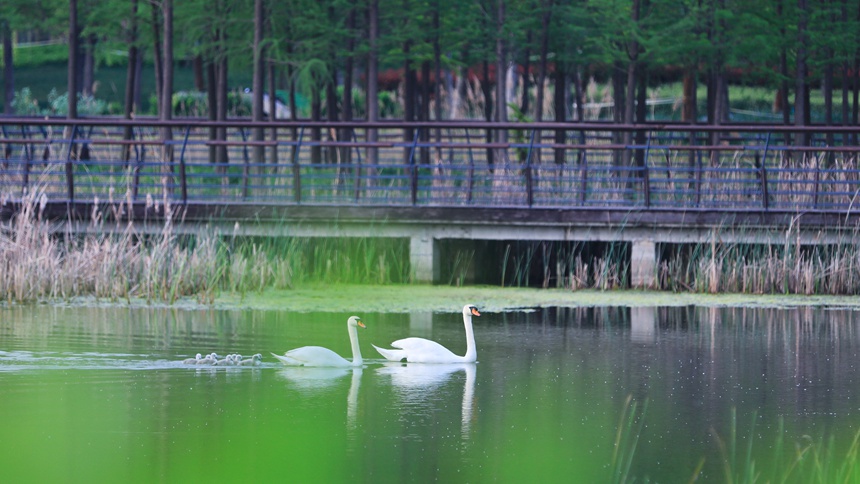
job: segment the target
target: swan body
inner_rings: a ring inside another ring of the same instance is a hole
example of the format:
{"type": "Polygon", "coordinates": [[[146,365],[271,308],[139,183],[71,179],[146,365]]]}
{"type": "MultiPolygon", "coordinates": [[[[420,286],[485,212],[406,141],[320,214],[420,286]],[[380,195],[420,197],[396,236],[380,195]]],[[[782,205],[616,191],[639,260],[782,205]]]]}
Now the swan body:
{"type": "Polygon", "coordinates": [[[211,354],[205,356],[204,358],[197,360],[196,364],[201,365],[209,365],[214,364],[217,362],[218,358],[216,354],[215,353],[211,353],[211,354]]]}
{"type": "Polygon", "coordinates": [[[183,364],[197,364],[200,359],[201,361],[202,357],[201,353],[197,353],[195,358],[188,358],[183,360],[183,364]]]}
{"type": "Polygon", "coordinates": [[[259,366],[261,363],[262,355],[258,353],[253,355],[250,359],[245,360],[241,360],[238,364],[242,366],[259,366]]]}
{"type": "Polygon", "coordinates": [[[437,342],[422,338],[412,337],[398,340],[391,343],[392,349],[385,349],[373,346],[386,360],[393,361],[415,363],[435,363],[439,364],[458,363],[474,363],[477,359],[477,355],[472,324],[472,316],[480,316],[480,313],[474,305],[466,304],[462,312],[466,336],[467,350],[464,356],[457,355],[437,342]]]}
{"type": "Polygon", "coordinates": [[[294,349],[287,352],[282,356],[272,353],[272,355],[284,364],[290,366],[340,367],[359,367],[363,365],[363,360],[360,351],[358,340],[357,327],[365,328],[366,327],[358,316],[353,316],[348,319],[347,326],[350,339],[353,357],[351,361],[347,360],[328,348],[317,346],[307,346],[294,349]]]}

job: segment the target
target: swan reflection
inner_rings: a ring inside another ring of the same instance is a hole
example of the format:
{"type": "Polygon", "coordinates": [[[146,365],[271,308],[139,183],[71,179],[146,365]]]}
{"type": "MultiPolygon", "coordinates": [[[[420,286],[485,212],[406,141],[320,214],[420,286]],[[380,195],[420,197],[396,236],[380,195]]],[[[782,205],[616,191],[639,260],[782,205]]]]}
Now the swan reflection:
{"type": "Polygon", "coordinates": [[[352,377],[347,398],[347,423],[350,429],[355,428],[358,403],[359,390],[363,371],[362,367],[351,368],[299,367],[286,367],[278,371],[278,376],[290,382],[295,388],[304,393],[313,392],[339,385],[340,380],[351,373],[352,377]]]}
{"type": "Polygon", "coordinates": [[[473,417],[476,365],[469,363],[447,364],[395,364],[389,363],[376,370],[379,375],[389,375],[392,385],[400,396],[404,407],[421,408],[429,405],[438,400],[433,394],[438,391],[460,371],[465,372],[461,409],[461,432],[463,439],[468,438],[473,417]]]}

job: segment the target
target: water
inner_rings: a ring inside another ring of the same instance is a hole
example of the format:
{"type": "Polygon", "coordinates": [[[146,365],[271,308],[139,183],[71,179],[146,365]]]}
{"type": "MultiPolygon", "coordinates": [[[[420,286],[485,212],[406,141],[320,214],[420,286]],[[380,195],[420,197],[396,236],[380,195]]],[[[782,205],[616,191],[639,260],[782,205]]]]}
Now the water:
{"type": "Polygon", "coordinates": [[[483,314],[474,320],[479,362],[475,365],[386,365],[371,348],[408,335],[434,338],[460,354],[466,351],[460,314],[360,314],[368,329],[360,330],[361,351],[369,361],[361,370],[286,369],[269,354],[308,344],[326,346],[348,357],[347,313],[302,314],[270,311],[38,306],[0,310],[0,482],[173,482],[275,479],[282,482],[610,482],[614,444],[628,398],[643,419],[640,432],[622,432],[628,444],[639,434],[628,475],[639,481],[688,482],[702,458],[705,480],[724,480],[719,440],[728,446],[734,412],[740,448],[751,437],[757,470],[779,464],[772,459],[780,429],[789,450],[796,443],[832,439],[842,450],[860,427],[860,377],[857,366],[860,335],[856,310],[814,308],[581,308],[483,314]],[[191,367],[180,363],[181,358],[211,352],[265,355],[261,367],[191,367]]]}

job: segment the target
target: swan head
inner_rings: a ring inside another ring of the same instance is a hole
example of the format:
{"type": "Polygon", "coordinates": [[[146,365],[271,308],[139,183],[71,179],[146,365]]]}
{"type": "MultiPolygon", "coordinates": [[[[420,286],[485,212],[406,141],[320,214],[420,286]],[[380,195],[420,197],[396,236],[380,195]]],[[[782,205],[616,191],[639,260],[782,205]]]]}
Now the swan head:
{"type": "Polygon", "coordinates": [[[356,316],[353,316],[348,319],[348,325],[352,327],[357,327],[366,328],[365,324],[361,321],[360,317],[356,316]]]}
{"type": "Polygon", "coordinates": [[[469,304],[468,304],[463,307],[463,314],[466,315],[477,316],[481,316],[480,312],[478,310],[475,305],[469,304]]]}

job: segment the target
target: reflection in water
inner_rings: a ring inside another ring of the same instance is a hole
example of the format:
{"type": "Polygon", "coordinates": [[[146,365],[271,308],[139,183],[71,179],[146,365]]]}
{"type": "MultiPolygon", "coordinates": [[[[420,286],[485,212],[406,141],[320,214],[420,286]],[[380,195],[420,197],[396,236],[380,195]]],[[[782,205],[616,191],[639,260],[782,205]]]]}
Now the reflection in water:
{"type": "Polygon", "coordinates": [[[377,374],[390,376],[391,383],[397,390],[402,402],[401,409],[424,409],[428,412],[433,412],[433,406],[428,404],[436,400],[435,393],[450,380],[456,372],[463,371],[465,375],[461,405],[461,438],[467,439],[471,430],[474,402],[476,364],[470,363],[446,364],[409,364],[387,363],[377,370],[377,374]]]}
{"type": "Polygon", "coordinates": [[[357,414],[359,390],[363,371],[363,367],[347,368],[315,367],[286,367],[278,371],[279,376],[287,380],[297,389],[306,395],[323,389],[327,389],[337,385],[341,379],[348,374],[352,374],[350,387],[347,397],[347,424],[348,430],[354,430],[357,424],[357,414]]]}
{"type": "Polygon", "coordinates": [[[278,370],[278,376],[287,380],[292,383],[295,388],[301,390],[311,390],[329,388],[337,385],[339,379],[347,375],[353,370],[349,368],[325,367],[306,367],[298,366],[296,367],[288,367],[278,370]]]}
{"type": "Polygon", "coordinates": [[[631,340],[640,343],[654,343],[656,338],[656,308],[652,307],[633,307],[631,310],[631,340]]]}
{"type": "MultiPolygon", "coordinates": [[[[12,415],[0,427],[0,466],[6,482],[62,482],[74,471],[78,480],[123,482],[130,475],[143,482],[181,481],[191,474],[205,481],[243,479],[282,480],[287,470],[294,482],[380,481],[383,475],[399,482],[550,482],[575,474],[579,482],[608,482],[606,471],[626,397],[649,404],[639,443],[629,465],[632,478],[657,482],[687,482],[705,457],[701,481],[720,481],[724,473],[716,436],[726,441],[735,425],[739,450],[753,434],[755,469],[779,466],[785,461],[770,462],[778,444],[793,453],[797,443],[832,441],[836,453],[846,456],[860,425],[860,310],[813,307],[582,307],[494,313],[476,331],[482,350],[480,375],[476,365],[371,364],[367,369],[285,368],[268,357],[260,368],[187,366],[179,361],[190,353],[253,353],[317,342],[345,353],[341,320],[349,314],[108,307],[0,307],[0,415],[12,415]]],[[[387,341],[413,331],[447,342],[461,339],[463,326],[446,316],[431,322],[420,315],[372,315],[374,337],[387,341]]]]}

